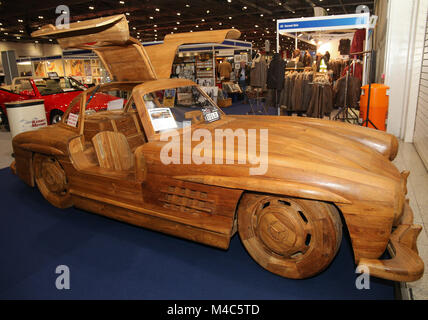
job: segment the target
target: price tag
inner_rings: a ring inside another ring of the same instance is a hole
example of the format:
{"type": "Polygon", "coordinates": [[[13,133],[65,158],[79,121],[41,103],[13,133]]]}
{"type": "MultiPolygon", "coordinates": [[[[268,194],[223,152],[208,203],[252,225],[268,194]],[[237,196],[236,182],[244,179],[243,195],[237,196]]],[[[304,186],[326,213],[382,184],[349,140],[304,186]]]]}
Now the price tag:
{"type": "Polygon", "coordinates": [[[213,108],[208,107],[206,108],[202,108],[202,111],[204,119],[208,123],[216,121],[220,119],[220,116],[217,110],[213,108]]]}

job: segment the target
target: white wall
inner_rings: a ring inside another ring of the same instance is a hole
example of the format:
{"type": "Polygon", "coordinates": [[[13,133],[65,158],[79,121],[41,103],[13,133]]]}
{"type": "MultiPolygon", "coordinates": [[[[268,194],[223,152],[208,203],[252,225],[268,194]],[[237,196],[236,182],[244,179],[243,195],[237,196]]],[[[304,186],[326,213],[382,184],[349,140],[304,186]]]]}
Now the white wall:
{"type": "MultiPolygon", "coordinates": [[[[55,44],[28,43],[8,42],[4,42],[0,41],[0,52],[3,51],[14,50],[17,59],[24,57],[38,57],[58,55],[62,55],[62,50],[59,45],[55,44]]],[[[0,70],[3,70],[1,63],[1,58],[0,61],[0,70]]]]}
{"type": "Polygon", "coordinates": [[[387,32],[385,56],[385,84],[390,87],[390,91],[388,125],[388,131],[407,142],[413,142],[413,136],[417,103],[418,90],[421,67],[421,61],[423,52],[422,48],[424,43],[424,34],[426,20],[428,9],[428,0],[388,0],[388,13],[387,32]]]}

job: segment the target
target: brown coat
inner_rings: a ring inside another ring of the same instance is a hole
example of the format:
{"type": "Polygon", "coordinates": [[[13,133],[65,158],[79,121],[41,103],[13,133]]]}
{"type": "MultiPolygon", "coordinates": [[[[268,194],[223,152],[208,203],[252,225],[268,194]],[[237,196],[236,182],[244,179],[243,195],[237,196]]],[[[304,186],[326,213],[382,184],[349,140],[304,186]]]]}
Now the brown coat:
{"type": "Polygon", "coordinates": [[[356,108],[359,106],[359,102],[361,90],[361,81],[357,78],[349,75],[348,82],[348,88],[346,91],[346,75],[338,80],[336,82],[334,89],[334,105],[337,107],[343,107],[346,105],[352,108],[356,108]],[[345,91],[347,97],[345,103],[345,91]]]}
{"type": "Polygon", "coordinates": [[[225,61],[218,66],[218,70],[220,75],[220,77],[222,77],[226,79],[230,79],[230,75],[232,71],[232,67],[230,63],[226,61],[225,61]]]}

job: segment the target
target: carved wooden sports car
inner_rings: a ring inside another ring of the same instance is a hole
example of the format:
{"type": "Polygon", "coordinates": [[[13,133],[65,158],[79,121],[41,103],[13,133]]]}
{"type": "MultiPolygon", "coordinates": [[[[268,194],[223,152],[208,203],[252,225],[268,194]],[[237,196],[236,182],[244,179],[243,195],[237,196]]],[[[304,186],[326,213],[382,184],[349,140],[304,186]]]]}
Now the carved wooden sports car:
{"type": "Polygon", "coordinates": [[[250,255],[265,269],[282,276],[292,278],[307,278],[320,272],[328,266],[338,251],[342,237],[342,219],[349,231],[356,262],[359,266],[368,268],[373,276],[400,281],[415,281],[423,275],[424,266],[415,244],[422,227],[413,225],[413,214],[405,197],[408,172],[400,173],[391,162],[397,154],[398,142],[393,135],[344,123],[297,117],[251,116],[225,116],[195,83],[181,79],[169,79],[171,67],[178,46],[186,43],[223,42],[225,38],[239,38],[240,31],[231,30],[169,35],[162,44],[146,47],[130,37],[125,17],[121,15],[73,24],[67,29],[56,30],[53,26],[36,31],[36,36],[56,36],[62,47],[90,47],[96,51],[116,82],[89,89],[73,101],[60,124],[16,136],[13,141],[16,162],[11,165],[17,175],[30,186],[37,185],[44,197],[55,206],[64,208],[72,206],[133,224],[220,248],[227,249],[231,238],[237,231],[250,255]],[[236,137],[268,129],[268,140],[257,139],[253,149],[248,139],[248,148],[235,147],[230,154],[224,147],[209,149],[201,147],[200,138],[228,130],[236,137]],[[86,113],[87,102],[97,92],[108,92],[118,90],[128,93],[126,105],[120,110],[86,113]],[[255,163],[235,160],[262,158],[262,152],[267,156],[264,170],[251,175],[255,163]],[[389,260],[379,260],[389,244],[394,257],[389,260]],[[201,155],[206,163],[198,164],[194,158],[201,155]],[[162,139],[165,132],[170,135],[168,139],[162,139]]]}

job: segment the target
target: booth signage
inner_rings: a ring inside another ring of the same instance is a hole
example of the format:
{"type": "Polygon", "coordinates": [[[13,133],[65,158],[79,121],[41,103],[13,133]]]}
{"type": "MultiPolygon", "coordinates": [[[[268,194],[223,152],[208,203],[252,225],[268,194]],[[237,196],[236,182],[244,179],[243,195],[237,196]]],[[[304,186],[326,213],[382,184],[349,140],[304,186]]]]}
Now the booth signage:
{"type": "Polygon", "coordinates": [[[369,14],[356,14],[354,15],[350,15],[328,16],[311,18],[301,19],[295,19],[277,20],[279,32],[290,32],[309,31],[313,31],[325,29],[351,29],[366,28],[369,23],[369,14]]]}

